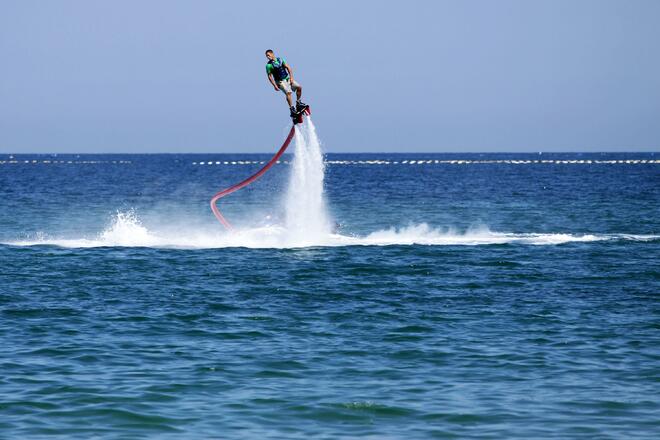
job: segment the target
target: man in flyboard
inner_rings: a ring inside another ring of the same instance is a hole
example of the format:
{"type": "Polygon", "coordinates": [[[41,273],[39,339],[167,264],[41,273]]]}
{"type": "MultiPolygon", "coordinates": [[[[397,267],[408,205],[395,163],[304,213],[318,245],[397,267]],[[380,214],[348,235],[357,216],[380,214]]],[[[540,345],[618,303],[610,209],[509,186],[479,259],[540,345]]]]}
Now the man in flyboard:
{"type": "Polygon", "coordinates": [[[290,110],[290,114],[295,123],[301,123],[303,113],[309,114],[309,106],[301,101],[302,93],[302,86],[294,80],[292,70],[284,58],[276,57],[273,51],[269,49],[265,53],[268,60],[266,67],[267,76],[269,81],[276,91],[281,91],[285,94],[290,110]],[[296,94],[296,105],[294,106],[292,100],[292,94],[294,90],[296,94]]]}

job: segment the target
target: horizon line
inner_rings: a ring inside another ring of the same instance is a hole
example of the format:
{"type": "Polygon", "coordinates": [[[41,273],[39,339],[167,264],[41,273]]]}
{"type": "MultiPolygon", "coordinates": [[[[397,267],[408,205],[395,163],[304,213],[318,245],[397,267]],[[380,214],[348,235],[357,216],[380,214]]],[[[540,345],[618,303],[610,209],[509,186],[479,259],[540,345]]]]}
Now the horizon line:
{"type": "MultiPolygon", "coordinates": [[[[660,150],[648,151],[616,151],[611,151],[449,151],[437,152],[421,151],[394,151],[390,152],[384,151],[376,152],[378,151],[324,152],[324,154],[398,154],[402,155],[409,154],[532,154],[536,155],[549,154],[653,154],[660,153],[660,150]]],[[[0,152],[0,155],[10,156],[31,155],[47,155],[51,156],[55,155],[224,155],[222,154],[233,155],[239,154],[248,155],[259,155],[272,154],[272,151],[264,152],[31,152],[9,153],[0,152]]]]}

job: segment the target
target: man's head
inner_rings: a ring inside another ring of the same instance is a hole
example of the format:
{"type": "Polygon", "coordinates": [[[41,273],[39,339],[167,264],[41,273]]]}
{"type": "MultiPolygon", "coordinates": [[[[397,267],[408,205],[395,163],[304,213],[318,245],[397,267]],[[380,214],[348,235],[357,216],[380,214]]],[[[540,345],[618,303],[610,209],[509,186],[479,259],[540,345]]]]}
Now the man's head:
{"type": "Polygon", "coordinates": [[[266,57],[270,60],[275,60],[276,57],[275,56],[273,50],[270,49],[265,52],[266,57]]]}

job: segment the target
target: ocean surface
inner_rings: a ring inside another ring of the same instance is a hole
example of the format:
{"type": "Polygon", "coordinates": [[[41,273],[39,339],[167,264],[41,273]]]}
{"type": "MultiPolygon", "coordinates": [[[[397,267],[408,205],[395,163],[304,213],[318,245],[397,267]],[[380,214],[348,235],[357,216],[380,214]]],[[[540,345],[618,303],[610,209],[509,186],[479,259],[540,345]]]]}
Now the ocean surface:
{"type": "Polygon", "coordinates": [[[218,206],[236,228],[230,233],[214,218],[208,203],[213,194],[255,173],[271,154],[63,155],[0,155],[0,438],[61,438],[374,439],[460,438],[465,439],[660,439],[660,156],[647,153],[599,154],[325,154],[322,165],[294,174],[295,155],[303,154],[294,148],[258,182],[221,200],[218,206]],[[299,220],[311,212],[323,216],[324,225],[299,220]]]}

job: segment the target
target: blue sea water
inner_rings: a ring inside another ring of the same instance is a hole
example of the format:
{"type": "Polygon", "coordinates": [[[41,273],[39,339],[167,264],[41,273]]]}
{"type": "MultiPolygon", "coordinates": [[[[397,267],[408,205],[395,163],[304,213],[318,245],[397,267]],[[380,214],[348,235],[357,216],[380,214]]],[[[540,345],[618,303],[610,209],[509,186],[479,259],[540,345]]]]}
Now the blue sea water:
{"type": "Polygon", "coordinates": [[[208,203],[212,194],[254,173],[270,155],[21,155],[0,157],[0,438],[205,438],[244,439],[609,438],[659,439],[660,435],[660,162],[655,154],[327,154],[324,198],[335,228],[328,238],[309,237],[306,245],[280,237],[291,159],[289,155],[255,184],[222,200],[219,206],[238,230],[227,233],[212,215],[208,203]]]}

